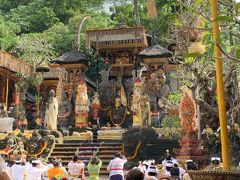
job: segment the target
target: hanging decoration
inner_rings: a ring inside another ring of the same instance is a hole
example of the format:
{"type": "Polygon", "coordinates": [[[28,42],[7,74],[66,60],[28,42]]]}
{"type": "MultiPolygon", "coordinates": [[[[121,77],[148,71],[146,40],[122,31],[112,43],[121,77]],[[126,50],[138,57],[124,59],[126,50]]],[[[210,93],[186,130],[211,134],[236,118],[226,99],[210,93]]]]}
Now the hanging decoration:
{"type": "Polygon", "coordinates": [[[184,88],[183,92],[183,96],[179,106],[179,116],[181,120],[181,124],[183,131],[187,132],[188,131],[195,131],[196,129],[196,104],[192,96],[192,93],[190,89],[188,88],[184,88]]]}
{"type": "Polygon", "coordinates": [[[75,126],[80,128],[85,127],[88,125],[88,121],[87,121],[89,110],[89,101],[88,97],[87,90],[86,82],[82,79],[81,79],[77,88],[77,93],[75,109],[75,126]]]}

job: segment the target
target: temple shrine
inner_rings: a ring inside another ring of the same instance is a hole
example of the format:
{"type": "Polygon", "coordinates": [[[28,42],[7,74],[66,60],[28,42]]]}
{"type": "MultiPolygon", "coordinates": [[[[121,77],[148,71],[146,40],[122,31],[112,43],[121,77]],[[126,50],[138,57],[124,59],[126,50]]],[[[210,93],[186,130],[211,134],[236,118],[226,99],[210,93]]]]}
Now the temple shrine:
{"type": "MultiPolygon", "coordinates": [[[[37,122],[39,128],[38,132],[26,131],[23,135],[29,138],[27,147],[29,156],[47,156],[57,157],[63,159],[64,166],[76,152],[83,154],[82,159],[84,162],[88,160],[91,153],[97,148],[101,149],[100,153],[105,164],[109,163],[109,157],[112,157],[115,152],[123,149],[128,159],[131,160],[141,157],[137,155],[145,147],[144,140],[139,140],[143,143],[133,144],[135,146],[135,155],[132,157],[131,146],[121,143],[126,133],[126,128],[134,127],[133,130],[137,133],[141,133],[145,130],[153,136],[153,141],[159,142],[153,146],[160,147],[162,143],[166,145],[157,152],[151,152],[151,148],[145,150],[152,153],[148,157],[155,158],[160,153],[165,153],[166,149],[178,148],[179,146],[176,140],[156,140],[157,134],[160,132],[166,136],[170,136],[170,131],[181,134],[179,129],[166,129],[161,128],[163,119],[167,110],[167,106],[168,102],[167,98],[171,90],[177,89],[175,82],[171,84],[172,81],[178,81],[174,78],[170,80],[170,84],[166,84],[166,73],[175,73],[178,64],[173,61],[173,53],[159,45],[154,45],[148,46],[147,35],[143,26],[130,27],[124,26],[120,26],[116,28],[110,29],[91,30],[87,31],[87,44],[89,48],[93,48],[97,53],[97,64],[100,56],[105,61],[105,68],[100,70],[97,66],[97,78],[94,82],[88,78],[85,74],[90,65],[88,59],[81,51],[75,50],[66,53],[52,61],[52,64],[41,64],[36,70],[42,77],[42,83],[35,85],[38,95],[36,100],[37,122]],[[46,115],[53,118],[57,117],[57,129],[48,130],[46,124],[47,120],[46,115]],[[54,141],[50,138],[49,134],[55,136],[54,141]],[[31,145],[36,147],[33,149],[29,149],[31,145]],[[54,112],[52,107],[57,107],[54,112]],[[52,112],[52,116],[47,115],[52,112]],[[81,147],[77,146],[81,142],[81,147]]],[[[105,165],[100,174],[107,174],[105,165]]],[[[136,140],[142,135],[139,135],[136,140]]]]}

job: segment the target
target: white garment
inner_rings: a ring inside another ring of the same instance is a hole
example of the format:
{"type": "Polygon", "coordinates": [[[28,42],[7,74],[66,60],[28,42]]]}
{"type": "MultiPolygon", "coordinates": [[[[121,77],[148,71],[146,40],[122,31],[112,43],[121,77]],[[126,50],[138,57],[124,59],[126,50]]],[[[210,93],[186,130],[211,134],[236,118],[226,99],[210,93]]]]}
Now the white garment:
{"type": "Polygon", "coordinates": [[[14,180],[23,180],[23,176],[25,172],[26,166],[18,165],[19,164],[15,164],[11,167],[11,171],[13,179],[14,180]]]}
{"type": "Polygon", "coordinates": [[[151,176],[145,175],[144,180],[156,180],[158,179],[154,176],[151,176]]]}
{"type": "Polygon", "coordinates": [[[46,125],[49,130],[57,130],[57,124],[58,108],[58,101],[56,97],[53,97],[53,98],[52,102],[48,104],[48,108],[46,108],[45,117],[45,121],[46,125]]]}
{"type": "Polygon", "coordinates": [[[186,170],[181,167],[179,167],[179,172],[180,176],[179,174],[180,179],[183,179],[183,175],[186,173],[186,170]]]}
{"type": "Polygon", "coordinates": [[[123,176],[124,176],[123,169],[124,164],[128,161],[126,159],[122,159],[118,157],[117,157],[112,160],[110,162],[107,168],[107,169],[110,173],[109,177],[111,177],[113,175],[119,174],[123,176]]]}
{"type": "Polygon", "coordinates": [[[84,163],[80,163],[71,161],[71,162],[68,163],[68,167],[69,175],[72,176],[79,176],[81,172],[81,168],[82,169],[84,170],[85,164],[84,163]]]}
{"type": "Polygon", "coordinates": [[[48,169],[48,167],[46,166],[44,167],[39,167],[41,168],[34,167],[30,167],[26,169],[26,180],[41,180],[41,175],[47,171],[48,169]]]}
{"type": "Polygon", "coordinates": [[[163,175],[166,176],[171,176],[170,172],[166,170],[163,175]]]}
{"type": "Polygon", "coordinates": [[[171,158],[171,160],[166,160],[166,159],[162,161],[162,170],[165,171],[166,167],[166,163],[169,161],[170,161],[174,164],[178,164],[177,160],[173,158],[171,158]]]}

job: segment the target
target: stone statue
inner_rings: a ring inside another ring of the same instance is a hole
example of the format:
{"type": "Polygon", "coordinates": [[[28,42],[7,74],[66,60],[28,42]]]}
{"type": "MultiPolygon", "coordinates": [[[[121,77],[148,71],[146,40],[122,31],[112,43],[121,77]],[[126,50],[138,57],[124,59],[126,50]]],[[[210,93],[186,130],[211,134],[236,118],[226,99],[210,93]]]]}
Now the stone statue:
{"type": "Polygon", "coordinates": [[[58,101],[56,97],[55,96],[55,91],[52,89],[49,94],[49,99],[46,107],[45,118],[45,123],[46,127],[50,130],[57,130],[57,125],[58,109],[58,101]]]}
{"type": "Polygon", "coordinates": [[[58,123],[59,129],[63,130],[61,131],[67,130],[69,125],[70,125],[69,119],[71,112],[71,106],[67,98],[67,96],[64,92],[62,96],[63,98],[62,103],[59,104],[59,110],[58,119],[58,123]]]}
{"type": "Polygon", "coordinates": [[[77,93],[75,105],[75,126],[78,127],[86,127],[88,124],[88,120],[87,122],[88,117],[89,109],[90,102],[89,101],[87,92],[87,88],[86,84],[84,80],[81,80],[79,84],[77,89],[77,93]]]}

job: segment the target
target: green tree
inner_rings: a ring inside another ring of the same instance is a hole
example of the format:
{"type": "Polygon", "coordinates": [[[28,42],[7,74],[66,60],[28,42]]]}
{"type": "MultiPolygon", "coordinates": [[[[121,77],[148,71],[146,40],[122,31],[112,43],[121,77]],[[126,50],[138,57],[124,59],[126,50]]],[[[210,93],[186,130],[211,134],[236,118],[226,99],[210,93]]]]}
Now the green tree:
{"type": "Polygon", "coordinates": [[[43,31],[51,27],[56,23],[59,21],[59,20],[54,12],[52,8],[46,7],[42,7],[40,3],[39,5],[38,2],[33,2],[26,5],[20,5],[16,8],[10,10],[8,14],[7,12],[6,18],[7,20],[17,24],[21,29],[21,33],[44,32],[43,31]]]}
{"type": "Polygon", "coordinates": [[[62,23],[57,23],[59,24],[54,24],[52,27],[45,31],[44,31],[42,35],[52,44],[52,48],[56,55],[61,55],[66,52],[71,50],[74,48],[74,44],[76,40],[75,35],[76,34],[71,33],[68,26],[67,26],[62,23]]]}
{"type": "Polygon", "coordinates": [[[43,34],[33,33],[31,34],[26,34],[21,36],[17,42],[13,50],[12,51],[24,60],[29,63],[33,65],[34,68],[38,67],[42,62],[50,62],[55,56],[56,58],[56,53],[53,49],[52,44],[48,41],[46,37],[43,36],[43,34]]]}
{"type": "Polygon", "coordinates": [[[20,32],[20,28],[14,23],[7,21],[6,22],[3,16],[0,16],[0,49],[3,50],[9,50],[13,47],[16,42],[18,38],[16,34],[20,32]]]}

